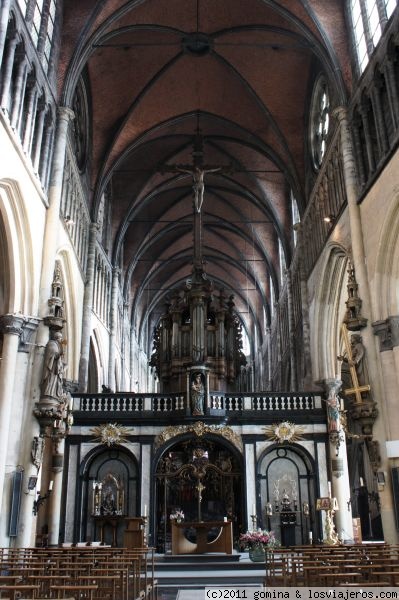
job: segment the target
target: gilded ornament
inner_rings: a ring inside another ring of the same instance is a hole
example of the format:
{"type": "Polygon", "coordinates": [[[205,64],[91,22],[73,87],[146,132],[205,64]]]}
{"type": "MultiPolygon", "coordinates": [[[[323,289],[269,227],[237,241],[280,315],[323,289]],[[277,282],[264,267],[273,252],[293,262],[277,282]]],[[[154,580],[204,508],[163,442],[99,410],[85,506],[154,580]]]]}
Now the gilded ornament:
{"type": "Polygon", "coordinates": [[[278,443],[290,442],[294,442],[302,439],[302,433],[304,432],[304,428],[293,423],[288,421],[282,421],[284,422],[274,424],[270,426],[265,427],[264,430],[267,438],[278,443]]]}
{"type": "Polygon", "coordinates": [[[109,423],[94,427],[90,431],[95,436],[95,441],[97,441],[108,446],[117,445],[121,444],[127,441],[127,437],[132,434],[133,430],[130,428],[120,425],[116,423],[109,423]]]}
{"type": "Polygon", "coordinates": [[[209,426],[200,421],[199,421],[191,425],[170,426],[164,429],[155,439],[155,447],[158,448],[174,437],[186,433],[193,433],[198,437],[208,434],[220,435],[226,439],[235,446],[242,452],[243,450],[243,446],[241,436],[233,431],[230,427],[225,426],[211,425],[209,426]]]}

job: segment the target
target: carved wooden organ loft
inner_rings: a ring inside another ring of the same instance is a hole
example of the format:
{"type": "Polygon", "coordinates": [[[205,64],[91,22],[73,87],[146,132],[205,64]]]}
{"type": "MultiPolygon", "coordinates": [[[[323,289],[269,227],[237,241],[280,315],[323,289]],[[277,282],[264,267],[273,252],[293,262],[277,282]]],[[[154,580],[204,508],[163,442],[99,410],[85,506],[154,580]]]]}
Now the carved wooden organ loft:
{"type": "Polygon", "coordinates": [[[227,298],[224,290],[214,291],[212,283],[207,277],[201,266],[194,266],[191,279],[187,280],[185,288],[175,292],[166,305],[166,309],[154,333],[154,347],[150,362],[155,369],[160,381],[160,392],[184,391],[186,387],[187,370],[194,366],[206,366],[209,373],[209,389],[213,391],[236,391],[236,380],[246,362],[242,349],[242,325],[234,309],[233,294],[227,298]]]}

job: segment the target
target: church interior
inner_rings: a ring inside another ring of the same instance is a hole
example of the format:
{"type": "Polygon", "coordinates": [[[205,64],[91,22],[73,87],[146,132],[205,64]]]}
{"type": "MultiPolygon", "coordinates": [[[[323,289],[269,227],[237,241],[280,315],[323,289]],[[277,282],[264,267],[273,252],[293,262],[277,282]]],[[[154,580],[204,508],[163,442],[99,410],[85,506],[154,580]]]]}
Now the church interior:
{"type": "Polygon", "coordinates": [[[158,555],[240,551],[240,540],[247,531],[272,530],[281,547],[399,543],[399,424],[397,420],[399,377],[399,12],[395,0],[1,0],[0,17],[0,547],[10,549],[99,545],[118,548],[148,545],[158,555]]]}

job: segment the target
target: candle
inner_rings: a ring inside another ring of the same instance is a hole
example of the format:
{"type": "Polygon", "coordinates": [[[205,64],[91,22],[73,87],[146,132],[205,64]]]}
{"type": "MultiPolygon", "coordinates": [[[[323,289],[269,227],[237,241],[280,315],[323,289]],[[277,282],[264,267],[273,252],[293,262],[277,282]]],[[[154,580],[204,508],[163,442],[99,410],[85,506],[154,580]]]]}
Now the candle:
{"type": "Polygon", "coordinates": [[[49,491],[52,491],[53,487],[53,481],[52,479],[49,483],[49,491]]]}
{"type": "Polygon", "coordinates": [[[362,477],[360,477],[360,487],[364,487],[364,481],[362,477]]]}
{"type": "Polygon", "coordinates": [[[313,540],[313,536],[312,531],[309,531],[309,541],[311,544],[313,540]]]}
{"type": "Polygon", "coordinates": [[[146,517],[147,515],[147,506],[148,505],[144,504],[143,512],[143,516],[146,517]]]}
{"type": "Polygon", "coordinates": [[[332,482],[328,481],[328,495],[331,499],[331,483],[332,482]]]}
{"type": "Polygon", "coordinates": [[[252,515],[256,515],[256,507],[255,503],[253,503],[252,508],[252,515]]]}
{"type": "Polygon", "coordinates": [[[73,409],[73,405],[74,401],[73,397],[70,397],[69,404],[69,410],[72,411],[73,409]]]}

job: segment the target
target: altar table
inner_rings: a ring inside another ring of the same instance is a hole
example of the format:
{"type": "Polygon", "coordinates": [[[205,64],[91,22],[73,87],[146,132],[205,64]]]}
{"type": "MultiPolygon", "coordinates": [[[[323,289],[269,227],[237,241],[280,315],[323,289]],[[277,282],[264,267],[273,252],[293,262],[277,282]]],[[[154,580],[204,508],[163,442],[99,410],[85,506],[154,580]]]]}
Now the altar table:
{"type": "Polygon", "coordinates": [[[172,554],[202,554],[212,552],[219,552],[227,554],[232,554],[233,550],[232,535],[232,521],[214,521],[192,522],[184,522],[178,523],[173,519],[171,523],[172,531],[172,554]],[[195,528],[197,540],[196,543],[190,542],[185,536],[185,529],[195,528]],[[209,531],[214,528],[218,528],[221,530],[215,540],[208,542],[207,537],[209,531]]]}

